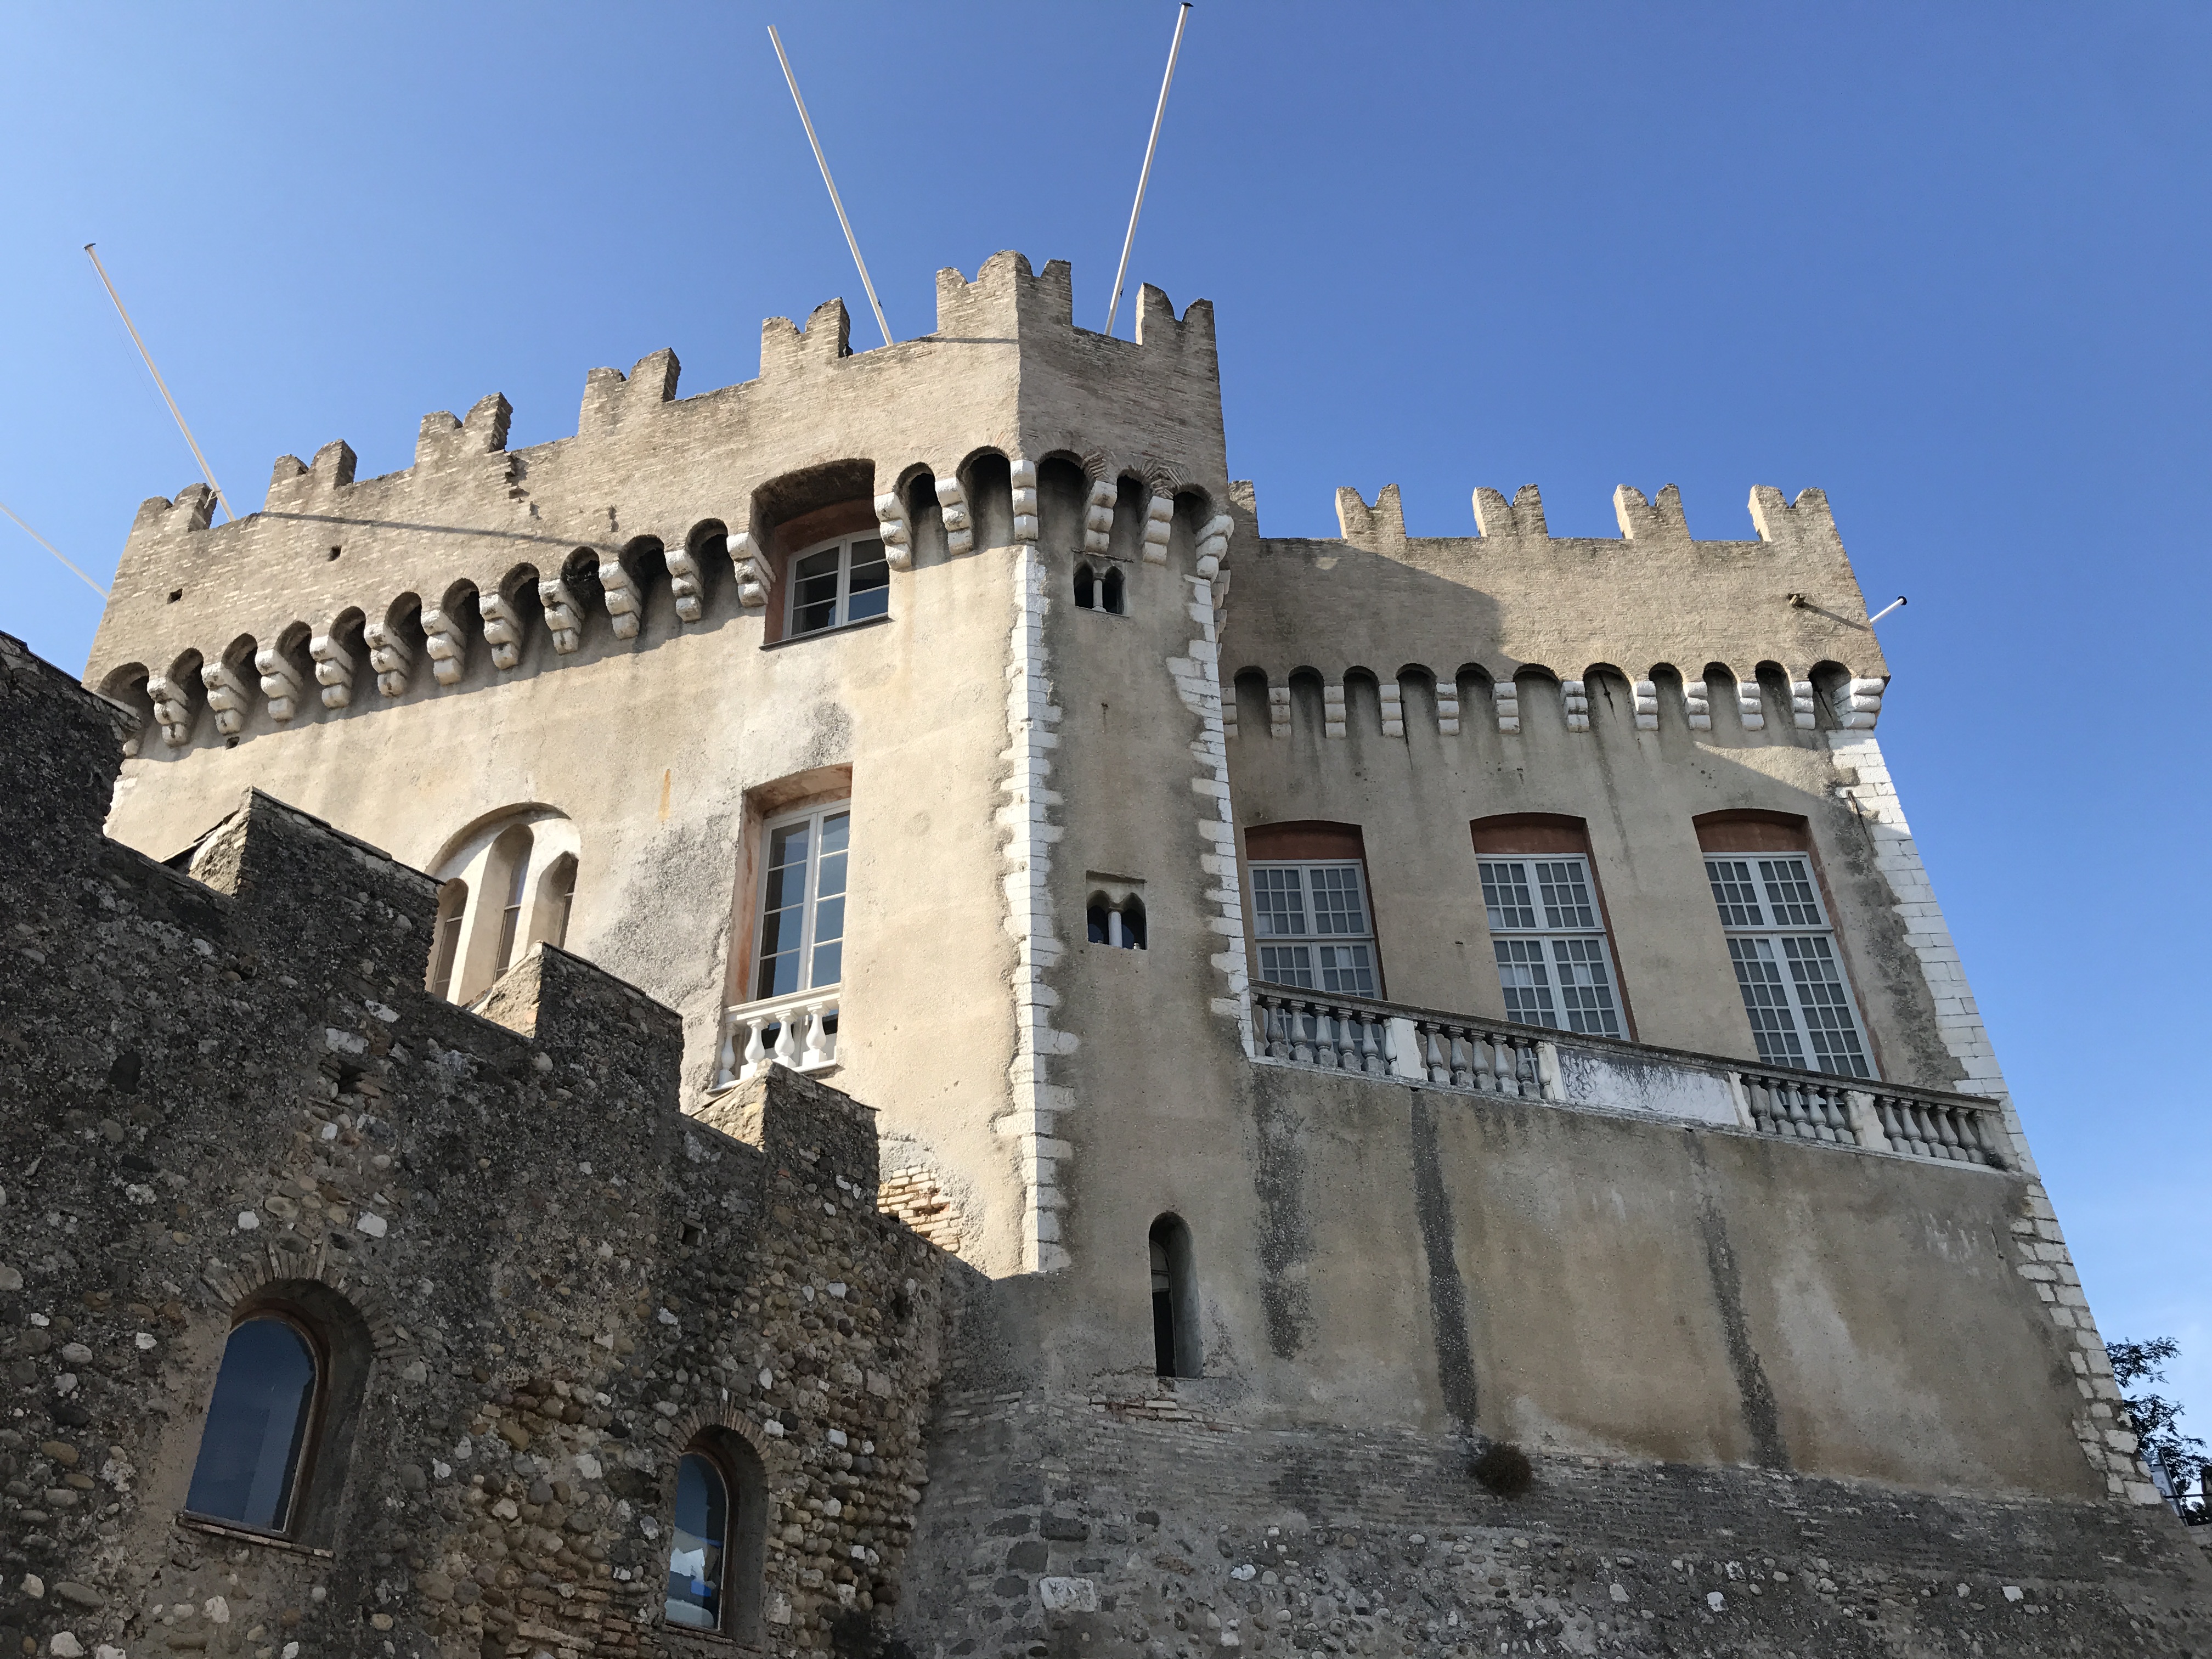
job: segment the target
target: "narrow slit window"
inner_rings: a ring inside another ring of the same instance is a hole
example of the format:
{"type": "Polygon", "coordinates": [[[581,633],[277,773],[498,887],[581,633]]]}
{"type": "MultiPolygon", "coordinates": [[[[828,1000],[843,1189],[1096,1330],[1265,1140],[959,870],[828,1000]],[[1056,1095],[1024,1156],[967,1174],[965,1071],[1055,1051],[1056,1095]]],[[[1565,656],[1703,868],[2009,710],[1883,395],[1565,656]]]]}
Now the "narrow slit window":
{"type": "Polygon", "coordinates": [[[1772,1065],[1869,1079],[1873,1073],[1850,992],[1809,863],[1804,855],[1709,856],[1705,863],[1736,980],[1761,1060],[1772,1065]]]}
{"type": "Polygon", "coordinates": [[[185,1507],[191,1514],[278,1534],[289,1529],[295,1510],[315,1403],[319,1369],[314,1349],[304,1334],[288,1320],[269,1315],[246,1319],[233,1330],[226,1345],[205,1419],[185,1507]]]}
{"type": "Polygon", "coordinates": [[[452,878],[441,885],[434,945],[433,965],[428,988],[433,995],[442,999],[450,996],[469,893],[466,882],[452,878]]]}
{"type": "Polygon", "coordinates": [[[789,564],[787,635],[795,637],[888,614],[890,570],[884,544],[879,536],[849,537],[794,555],[789,564]]]}
{"type": "Polygon", "coordinates": [[[1092,568],[1086,562],[1077,564],[1073,579],[1074,602],[1078,607],[1088,610],[1095,608],[1097,596],[1096,580],[1092,568]]]}
{"type": "Polygon", "coordinates": [[[1123,574],[1119,568],[1109,568],[1100,584],[1101,608],[1109,614],[1121,615],[1125,611],[1124,598],[1125,586],[1123,574]]]}
{"type": "Polygon", "coordinates": [[[546,879],[544,941],[558,947],[564,945],[571,915],[578,872],[578,861],[574,854],[566,854],[557,860],[546,879]]]}
{"type": "Polygon", "coordinates": [[[1162,1377],[1196,1377],[1203,1375],[1199,1327],[1199,1306],[1194,1273],[1194,1254],[1188,1226],[1178,1216],[1163,1215],[1152,1224],[1148,1237],[1156,1374],[1162,1377]]]}
{"type": "Polygon", "coordinates": [[[841,979],[850,810],[842,803],[769,823],[767,827],[754,996],[761,1000],[837,985],[841,979]]]}
{"type": "Polygon", "coordinates": [[[1260,957],[1260,978],[1272,983],[1350,995],[1375,996],[1377,990],[1374,938],[1360,864],[1349,861],[1255,864],[1251,867],[1254,916],[1260,957]]]}
{"type": "Polygon", "coordinates": [[[496,956],[496,971],[503,973],[512,965],[518,939],[521,935],[521,923],[526,893],[532,840],[528,830],[517,828],[501,837],[507,866],[507,878],[496,956]]]}
{"type": "Polygon", "coordinates": [[[1588,1035],[1623,1036],[1616,981],[1602,918],[1585,860],[1579,855],[1480,858],[1478,866],[1507,1017],[1516,1022],[1588,1035]]]}

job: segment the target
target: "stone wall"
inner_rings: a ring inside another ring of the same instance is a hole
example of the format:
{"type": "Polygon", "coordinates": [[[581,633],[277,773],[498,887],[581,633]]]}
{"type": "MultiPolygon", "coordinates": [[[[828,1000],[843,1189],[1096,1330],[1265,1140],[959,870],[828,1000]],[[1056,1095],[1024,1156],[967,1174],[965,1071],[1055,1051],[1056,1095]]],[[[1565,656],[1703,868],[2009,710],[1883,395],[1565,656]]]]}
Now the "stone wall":
{"type": "Polygon", "coordinates": [[[923,1468],[922,1418],[937,1362],[945,1256],[878,1209],[873,1115],[836,1091],[778,1070],[686,1119],[676,1105],[681,1036],[670,1011],[570,955],[540,949],[501,978],[477,1017],[421,989],[435,890],[428,878],[265,796],[250,795],[181,873],[102,839],[98,827],[118,757],[116,712],[0,635],[0,830],[12,850],[6,951],[1,958],[0,1349],[9,1401],[0,1426],[0,1652],[111,1658],[169,1651],[295,1659],[706,1652],[715,1644],[659,1622],[676,1459],[696,1432],[719,1425],[758,1453],[769,1495],[763,1650],[795,1653],[890,1616],[923,1468]],[[292,1535],[279,1540],[182,1516],[209,1395],[234,1316],[278,1302],[319,1321],[329,1347],[325,1413],[292,1535]]]}

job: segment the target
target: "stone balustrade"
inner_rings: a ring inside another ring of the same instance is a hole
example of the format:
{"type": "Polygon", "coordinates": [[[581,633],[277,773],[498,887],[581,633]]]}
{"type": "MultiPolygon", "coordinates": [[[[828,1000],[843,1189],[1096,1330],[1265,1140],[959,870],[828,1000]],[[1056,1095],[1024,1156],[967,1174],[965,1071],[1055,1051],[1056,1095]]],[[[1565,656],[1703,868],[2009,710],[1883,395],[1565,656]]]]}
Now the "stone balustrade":
{"type": "Polygon", "coordinates": [[[2007,1169],[2006,1135],[1998,1103],[1980,1097],[1754,1065],[1719,1057],[1263,983],[1254,986],[1255,1057],[1263,1062],[1347,1073],[1478,1095],[1702,1122],[1755,1133],[1919,1158],[2007,1169]]]}
{"type": "Polygon", "coordinates": [[[794,1072],[811,1073],[826,1070],[837,1063],[839,988],[830,986],[731,1006],[726,1010],[715,1087],[720,1089],[746,1082],[765,1072],[771,1064],[780,1064],[794,1072]]]}

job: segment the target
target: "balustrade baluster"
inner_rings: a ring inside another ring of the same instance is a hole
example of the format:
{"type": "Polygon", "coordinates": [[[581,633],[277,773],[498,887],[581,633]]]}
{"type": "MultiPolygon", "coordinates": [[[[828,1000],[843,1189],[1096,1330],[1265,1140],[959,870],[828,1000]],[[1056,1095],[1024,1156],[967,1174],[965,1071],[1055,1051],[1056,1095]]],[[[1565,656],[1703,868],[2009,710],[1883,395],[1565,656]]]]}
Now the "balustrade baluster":
{"type": "Polygon", "coordinates": [[[748,1018],[749,1036],[744,1052],[744,1069],[742,1075],[749,1079],[758,1074],[767,1062],[769,1055],[764,1042],[764,1033],[769,1022],[759,1017],[748,1018]]]}
{"type": "Polygon", "coordinates": [[[804,1048],[805,1064],[810,1068],[827,1066],[830,1058],[828,1034],[826,1030],[829,1006],[828,1003],[817,1003],[804,1011],[808,1023],[804,1048]]]}
{"type": "Polygon", "coordinates": [[[1289,1005],[1291,1011],[1291,1058],[1294,1063],[1310,1065],[1316,1063],[1313,1037],[1310,1005],[1301,1000],[1289,1005]]]}
{"type": "Polygon", "coordinates": [[[1444,1030],[1447,1050],[1449,1080],[1455,1086],[1466,1088],[1478,1087],[1478,1067],[1480,1064],[1480,1053],[1474,1031],[1447,1026],[1444,1030]],[[1467,1060],[1463,1065],[1460,1057],[1462,1043],[1467,1052],[1467,1060]]]}

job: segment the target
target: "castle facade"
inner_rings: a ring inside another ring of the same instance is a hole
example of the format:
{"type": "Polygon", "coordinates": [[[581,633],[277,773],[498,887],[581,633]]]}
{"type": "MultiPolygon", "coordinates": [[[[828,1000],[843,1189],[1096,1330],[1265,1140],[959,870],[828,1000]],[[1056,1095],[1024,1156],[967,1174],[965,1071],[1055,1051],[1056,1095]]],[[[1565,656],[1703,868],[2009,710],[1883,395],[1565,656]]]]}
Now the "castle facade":
{"type": "MultiPolygon", "coordinates": [[[[322,1549],[374,1613],[315,1624],[306,1577],[268,1592],[347,1654],[842,1650],[966,1654],[2157,1651],[2203,1636],[2205,1571],[2138,1464],[2099,1335],[1877,742],[1889,675],[1826,498],[1754,489],[1746,539],[1693,541],[1675,490],[1616,492],[1620,539],[1551,538],[1537,490],[1474,492],[1475,536],[1408,538],[1395,490],[1338,492],[1340,539],[1270,539],[1227,459],[1211,308],[1143,290],[1134,342],[1075,327],[1067,268],[1000,254],[972,281],[940,272],[934,334],[854,354],[841,302],[764,326],[758,380],[682,398],[672,353],[589,375],[576,436],[510,451],[504,398],[424,420],[413,467],[363,480],[343,442],[277,463],[264,510],[216,528],[200,487],[139,509],[84,682],[118,709],[115,787],[56,868],[118,870],[167,907],[221,896],[261,945],[171,944],[180,975],[234,972],[218,1041],[254,1053],[257,1000],[290,950],[328,963],[276,998],[309,1048],[269,1062],[339,1139],[399,1121],[442,1272],[403,1270],[380,1234],[332,1267],[313,1138],[298,1170],[227,1176],[216,1207],[158,1193],[210,1268],[165,1267],[186,1348],[159,1371],[166,1426],[143,1449],[175,1490],[135,1511],[142,1557],[196,1526],[191,1600],[161,1596],[88,1534],[47,1534],[87,1597],[69,1641],[137,1650],[210,1599],[210,1525],[240,1553],[322,1549]],[[481,1173],[492,1263],[529,1281],[438,1319],[439,1441],[518,1431],[490,1474],[433,1451],[398,1393],[378,1434],[306,1463],[235,1455],[235,1492],[198,1485],[232,1376],[305,1376],[300,1448],[332,1434],[349,1285],[410,1336],[346,1339],[368,1406],[471,1263],[452,1242],[481,1173]],[[649,1227],[602,1178],[544,1204],[576,1164],[672,1194],[649,1227]],[[604,1245],[637,1281],[592,1280],[596,1322],[501,1311],[578,1300],[604,1245]],[[423,1514],[349,1566],[345,1515],[423,1514]],[[431,1051],[458,1055],[437,1091],[392,1079],[431,1051]],[[623,1424],[620,1461],[554,1425],[623,1424]],[[319,849],[255,881],[255,843],[319,849]],[[289,1524],[258,1478],[312,1489],[289,1524]],[[548,1007],[574,1002],[590,1037],[550,1036],[548,1007]],[[246,1189],[289,1179],[287,1215],[246,1189]]],[[[37,1099],[66,1164],[161,1130],[76,1097],[118,1063],[128,1009],[62,1039],[37,1099]]],[[[46,748],[82,756],[107,741],[88,699],[40,684],[46,748]]],[[[5,1294],[52,1322],[37,1243],[22,1237],[5,1294]]],[[[224,1114],[263,1111],[197,1073],[211,1172],[224,1114]]],[[[219,1650],[299,1659],[273,1624],[251,1643],[191,1619],[219,1650]]],[[[46,1592],[6,1615],[66,1659],[46,1592]]],[[[32,988],[63,1030],[93,969],[32,988]]]]}

